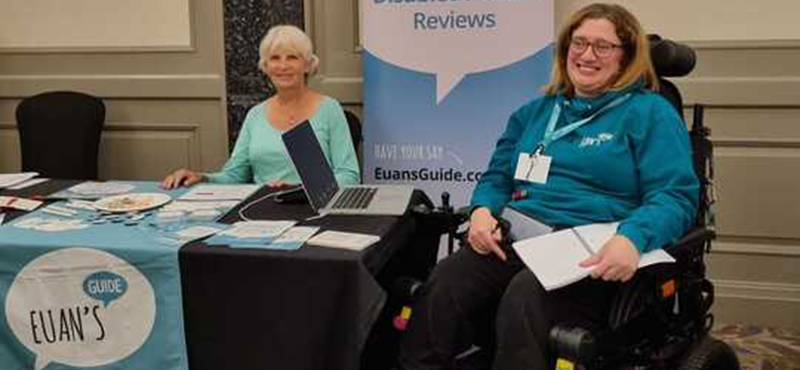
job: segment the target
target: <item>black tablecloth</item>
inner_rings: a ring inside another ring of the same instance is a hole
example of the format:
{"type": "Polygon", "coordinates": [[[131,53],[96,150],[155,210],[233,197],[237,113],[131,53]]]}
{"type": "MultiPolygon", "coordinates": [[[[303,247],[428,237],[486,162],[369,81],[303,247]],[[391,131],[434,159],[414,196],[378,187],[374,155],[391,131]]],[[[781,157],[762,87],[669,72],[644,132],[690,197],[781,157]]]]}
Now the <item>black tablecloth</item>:
{"type": "MultiPolygon", "coordinates": [[[[375,216],[331,216],[299,223],[319,226],[323,229],[369,233],[381,236],[381,241],[361,252],[309,246],[293,251],[233,249],[223,246],[206,246],[202,242],[184,246],[179,253],[183,286],[185,321],[191,370],[220,369],[285,369],[322,370],[372,368],[392,361],[397,333],[392,332],[388,323],[394,311],[400,310],[396,302],[387,303],[387,290],[399,275],[421,276],[426,274],[434,262],[438,235],[421,238],[415,232],[418,222],[412,211],[401,217],[375,216]]],[[[304,219],[314,215],[308,204],[280,204],[268,199],[248,208],[245,215],[252,219],[304,219]]],[[[414,203],[429,202],[423,193],[416,193],[414,203]]],[[[239,218],[234,210],[223,221],[233,222],[239,218]]],[[[258,199],[264,191],[250,198],[258,199]]]]}

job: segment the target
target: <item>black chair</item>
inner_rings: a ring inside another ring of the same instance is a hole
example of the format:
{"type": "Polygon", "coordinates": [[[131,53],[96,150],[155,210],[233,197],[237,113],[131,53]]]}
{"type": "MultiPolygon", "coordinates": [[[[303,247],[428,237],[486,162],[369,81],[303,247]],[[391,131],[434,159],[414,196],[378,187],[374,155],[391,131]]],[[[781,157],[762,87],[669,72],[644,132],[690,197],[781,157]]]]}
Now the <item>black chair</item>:
{"type": "Polygon", "coordinates": [[[363,140],[363,136],[361,124],[359,117],[351,111],[346,110],[344,111],[348,126],[349,130],[359,164],[359,169],[362,174],[363,179],[362,150],[363,140]]]}
{"type": "Polygon", "coordinates": [[[16,109],[17,124],[20,140],[22,163],[22,171],[36,171],[43,177],[62,179],[95,180],[98,178],[98,154],[101,134],[105,119],[105,105],[101,99],[82,92],[62,91],[43,93],[24,99],[16,109]]]}

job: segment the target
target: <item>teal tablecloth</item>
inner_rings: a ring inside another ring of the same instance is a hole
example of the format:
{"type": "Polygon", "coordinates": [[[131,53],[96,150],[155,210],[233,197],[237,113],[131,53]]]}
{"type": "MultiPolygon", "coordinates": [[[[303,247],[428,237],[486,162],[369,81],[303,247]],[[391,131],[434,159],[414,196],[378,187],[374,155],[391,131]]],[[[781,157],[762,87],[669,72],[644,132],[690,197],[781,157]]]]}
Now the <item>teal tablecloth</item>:
{"type": "MultiPolygon", "coordinates": [[[[93,368],[97,370],[133,369],[188,370],[185,340],[178,255],[178,246],[157,241],[164,233],[144,223],[126,225],[122,222],[108,222],[77,230],[45,231],[15,227],[17,223],[33,217],[59,218],[36,211],[0,227],[0,346],[0,370],[93,368]]],[[[154,182],[131,182],[136,185],[135,192],[166,192],[174,198],[186,190],[162,191],[154,182]]],[[[87,212],[80,217],[90,217],[87,212]]]]}

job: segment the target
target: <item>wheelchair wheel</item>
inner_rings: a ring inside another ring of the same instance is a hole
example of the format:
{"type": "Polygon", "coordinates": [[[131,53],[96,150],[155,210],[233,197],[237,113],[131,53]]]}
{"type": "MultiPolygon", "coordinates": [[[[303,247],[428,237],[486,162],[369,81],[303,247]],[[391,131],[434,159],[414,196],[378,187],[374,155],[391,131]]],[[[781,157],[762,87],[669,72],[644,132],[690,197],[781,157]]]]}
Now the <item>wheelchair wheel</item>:
{"type": "Polygon", "coordinates": [[[679,370],[740,370],[740,365],[735,353],[731,347],[725,343],[719,340],[706,335],[700,341],[689,348],[683,359],[679,370]]]}

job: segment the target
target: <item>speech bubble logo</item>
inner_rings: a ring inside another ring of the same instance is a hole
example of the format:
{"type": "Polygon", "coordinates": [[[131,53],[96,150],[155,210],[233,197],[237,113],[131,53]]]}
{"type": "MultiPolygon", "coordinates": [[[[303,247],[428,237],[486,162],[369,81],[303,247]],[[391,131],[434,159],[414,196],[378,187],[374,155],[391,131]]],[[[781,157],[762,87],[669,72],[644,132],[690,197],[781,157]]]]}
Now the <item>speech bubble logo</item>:
{"type": "Polygon", "coordinates": [[[361,4],[363,45],[369,52],[386,62],[420,72],[436,74],[437,105],[468,74],[492,70],[514,63],[534,54],[552,42],[553,36],[553,0],[456,1],[432,1],[362,0],[361,4]]]}
{"type": "Polygon", "coordinates": [[[20,342],[36,355],[34,369],[39,370],[54,362],[78,368],[102,366],[122,360],[138,350],[147,339],[153,327],[156,313],[156,304],[153,288],[145,276],[133,266],[110,253],[86,248],[66,248],[46,253],[27,264],[17,275],[11,285],[5,301],[6,318],[11,330],[20,342]]]}
{"type": "Polygon", "coordinates": [[[89,296],[104,303],[104,307],[107,307],[111,301],[116,300],[126,292],[128,287],[127,281],[120,275],[110,272],[105,271],[103,272],[98,272],[91,275],[84,280],[83,287],[84,292],[89,296]]]}

